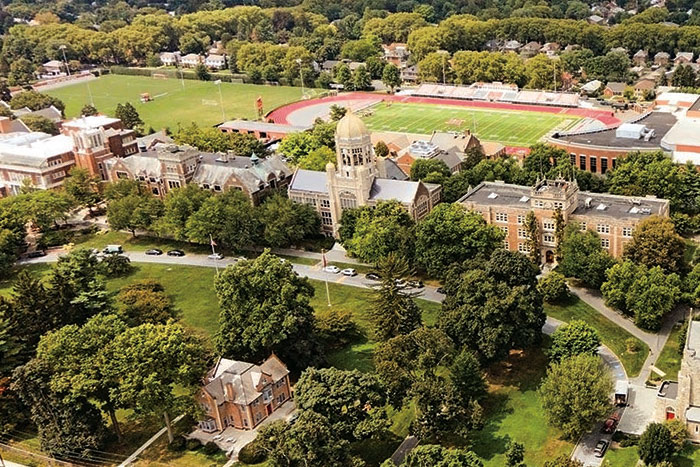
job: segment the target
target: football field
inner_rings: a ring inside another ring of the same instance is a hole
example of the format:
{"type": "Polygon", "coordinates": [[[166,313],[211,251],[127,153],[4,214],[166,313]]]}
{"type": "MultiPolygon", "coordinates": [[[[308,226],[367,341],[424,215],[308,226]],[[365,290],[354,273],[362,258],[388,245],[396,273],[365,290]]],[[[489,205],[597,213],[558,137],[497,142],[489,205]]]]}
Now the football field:
{"type": "Polygon", "coordinates": [[[370,129],[376,131],[390,131],[429,134],[434,130],[443,131],[461,131],[469,129],[482,140],[499,142],[507,146],[529,146],[535,143],[543,136],[555,128],[562,130],[573,126],[580,120],[576,116],[527,111],[508,110],[429,104],[393,103],[379,103],[366,111],[367,115],[364,119],[370,129]]]}
{"type": "MultiPolygon", "coordinates": [[[[90,93],[98,112],[113,116],[117,103],[130,102],[135,106],[145,124],[146,130],[150,125],[157,131],[168,126],[174,131],[179,123],[186,125],[194,121],[201,126],[208,126],[220,123],[225,119],[221,109],[222,100],[226,120],[240,118],[253,119],[257,118],[255,103],[257,97],[262,95],[264,111],[267,112],[281,105],[296,101],[302,98],[302,92],[300,87],[271,86],[247,84],[221,83],[221,99],[217,85],[210,81],[184,80],[184,88],[181,81],[176,79],[156,79],[151,77],[119,75],[106,75],[97,79],[50,90],[45,92],[62,100],[66,105],[66,117],[79,116],[81,108],[90,102],[90,93]],[[145,103],[140,102],[141,93],[150,93],[153,100],[145,103]]],[[[317,90],[306,88],[307,94],[314,94],[317,90]]]]}

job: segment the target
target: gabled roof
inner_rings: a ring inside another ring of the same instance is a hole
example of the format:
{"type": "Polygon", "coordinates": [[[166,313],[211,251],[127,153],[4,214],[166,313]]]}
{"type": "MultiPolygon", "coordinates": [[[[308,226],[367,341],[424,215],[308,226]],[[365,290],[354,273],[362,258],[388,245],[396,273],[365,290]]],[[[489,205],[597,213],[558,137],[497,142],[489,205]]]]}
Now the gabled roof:
{"type": "Polygon", "coordinates": [[[285,365],[273,354],[261,365],[256,365],[251,363],[233,360],[221,359],[210,373],[207,384],[203,388],[219,405],[227,401],[244,405],[248,405],[263,394],[257,389],[265,378],[269,384],[283,378],[289,373],[285,365]],[[233,395],[225,389],[229,386],[233,389],[233,395]]]}
{"type": "Polygon", "coordinates": [[[616,93],[623,93],[626,87],[626,83],[618,82],[608,82],[606,86],[606,89],[610,89],[612,91],[616,93]]]}

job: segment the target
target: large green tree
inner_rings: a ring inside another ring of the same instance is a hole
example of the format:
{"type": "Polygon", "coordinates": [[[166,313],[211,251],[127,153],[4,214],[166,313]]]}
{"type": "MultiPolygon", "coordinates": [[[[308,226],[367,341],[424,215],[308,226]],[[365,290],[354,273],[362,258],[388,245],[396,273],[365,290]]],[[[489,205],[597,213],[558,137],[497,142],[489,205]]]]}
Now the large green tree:
{"type": "Polygon", "coordinates": [[[417,225],[416,232],[415,258],[417,264],[433,277],[444,277],[450,265],[479,257],[488,258],[494,250],[502,246],[503,234],[498,227],[486,224],[482,216],[472,211],[467,211],[462,205],[454,203],[450,204],[444,203],[435,207],[426,218],[417,225]]]}
{"type": "Polygon", "coordinates": [[[296,203],[279,193],[266,199],[263,204],[258,207],[257,214],[262,230],[262,236],[266,244],[272,247],[288,247],[292,245],[296,245],[301,241],[310,237],[320,234],[320,219],[315,209],[309,205],[296,203]]]}
{"type": "Polygon", "coordinates": [[[573,320],[569,323],[563,325],[556,329],[552,336],[552,344],[549,351],[550,360],[557,362],[565,358],[581,354],[596,355],[601,342],[599,333],[591,326],[584,321],[580,320],[573,320]]]}
{"type": "Polygon", "coordinates": [[[673,222],[668,218],[664,218],[657,216],[651,216],[638,224],[632,234],[632,240],[625,245],[624,257],[636,263],[640,263],[650,267],[659,266],[667,272],[681,272],[684,266],[684,255],[686,244],[682,237],[676,233],[673,222]]]}
{"type": "Polygon", "coordinates": [[[115,230],[129,230],[135,238],[138,230],[141,229],[145,230],[150,228],[162,216],[163,210],[163,203],[158,199],[147,194],[145,195],[130,195],[122,198],[110,201],[107,207],[107,219],[111,228],[115,230]]]}
{"type": "Polygon", "coordinates": [[[169,190],[164,200],[164,209],[162,217],[155,224],[154,229],[162,235],[171,235],[178,240],[187,240],[187,222],[192,215],[199,210],[206,200],[212,196],[210,192],[201,188],[197,184],[191,183],[182,187],[169,190]]]}
{"type": "Polygon", "coordinates": [[[215,281],[215,289],[220,303],[219,329],[215,338],[216,347],[220,354],[239,358],[257,360],[268,356],[271,352],[275,352],[284,360],[301,368],[320,359],[320,355],[314,333],[314,311],[309,302],[315,291],[307,279],[295,275],[290,262],[281,262],[277,256],[266,251],[254,260],[241,261],[237,265],[228,267],[218,275],[215,281]]]}
{"type": "Polygon", "coordinates": [[[122,320],[131,326],[135,326],[146,323],[151,323],[155,324],[167,322],[170,319],[175,317],[176,311],[172,301],[166,293],[164,287],[157,281],[149,279],[137,281],[120,288],[117,298],[117,311],[122,320]]]}
{"type": "Polygon", "coordinates": [[[561,259],[559,263],[559,271],[567,277],[574,277],[581,280],[586,285],[593,288],[599,288],[605,280],[605,271],[614,264],[613,258],[602,248],[600,238],[596,233],[590,230],[581,231],[579,225],[571,222],[565,229],[564,236],[561,246],[561,259]]]}
{"type": "Polygon", "coordinates": [[[607,415],[611,409],[610,394],[613,389],[612,379],[609,371],[598,356],[583,354],[566,358],[561,361],[550,366],[538,392],[540,396],[545,414],[550,424],[562,430],[565,436],[570,439],[576,439],[591,428],[598,421],[607,415]]]}
{"type": "Polygon", "coordinates": [[[673,456],[675,449],[670,430],[664,424],[658,423],[651,423],[646,428],[639,440],[638,447],[639,457],[646,465],[653,466],[669,460],[673,456]]]}
{"type": "Polygon", "coordinates": [[[395,252],[407,258],[412,258],[413,254],[415,241],[414,222],[404,207],[397,201],[380,201],[374,208],[360,210],[355,223],[354,233],[346,246],[350,252],[364,262],[375,263],[381,258],[385,257],[391,252],[395,252]]]}
{"type": "Polygon", "coordinates": [[[94,207],[101,201],[101,190],[102,184],[99,177],[91,175],[87,169],[74,167],[69,173],[70,176],[64,181],[63,187],[67,194],[72,197],[77,205],[86,206],[91,215],[94,207]]]}

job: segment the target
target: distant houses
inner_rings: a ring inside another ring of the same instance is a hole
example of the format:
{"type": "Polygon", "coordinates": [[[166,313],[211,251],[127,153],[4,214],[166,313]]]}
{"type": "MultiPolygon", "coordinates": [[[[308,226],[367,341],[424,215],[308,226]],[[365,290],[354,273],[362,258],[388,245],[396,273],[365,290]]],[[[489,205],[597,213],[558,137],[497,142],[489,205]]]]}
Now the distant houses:
{"type": "Polygon", "coordinates": [[[225,69],[228,63],[226,54],[218,48],[212,47],[206,56],[193,53],[187,54],[183,56],[180,51],[168,52],[163,52],[158,55],[163,66],[180,66],[184,68],[193,68],[200,64],[204,64],[208,68],[212,70],[218,70],[225,69]],[[213,53],[215,52],[222,52],[220,53],[213,53]]]}

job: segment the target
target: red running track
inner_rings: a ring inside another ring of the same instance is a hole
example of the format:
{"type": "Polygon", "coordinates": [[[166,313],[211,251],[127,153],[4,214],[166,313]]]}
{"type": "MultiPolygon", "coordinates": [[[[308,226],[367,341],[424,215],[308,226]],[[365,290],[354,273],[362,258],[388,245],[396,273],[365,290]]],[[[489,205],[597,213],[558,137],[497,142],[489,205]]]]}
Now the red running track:
{"type": "Polygon", "coordinates": [[[276,123],[287,124],[294,124],[287,119],[291,113],[302,108],[321,103],[354,100],[366,100],[374,98],[380,100],[389,100],[397,102],[448,105],[467,107],[489,108],[516,111],[542,112],[556,114],[565,114],[579,117],[596,119],[609,127],[622,123],[612,112],[599,110],[550,106],[477,101],[468,101],[456,99],[420,97],[410,96],[384,95],[369,93],[353,92],[340,95],[295,102],[291,104],[277,108],[267,115],[267,119],[276,123]]]}

